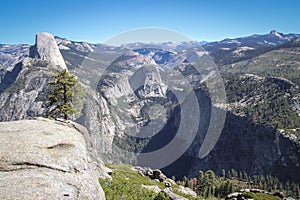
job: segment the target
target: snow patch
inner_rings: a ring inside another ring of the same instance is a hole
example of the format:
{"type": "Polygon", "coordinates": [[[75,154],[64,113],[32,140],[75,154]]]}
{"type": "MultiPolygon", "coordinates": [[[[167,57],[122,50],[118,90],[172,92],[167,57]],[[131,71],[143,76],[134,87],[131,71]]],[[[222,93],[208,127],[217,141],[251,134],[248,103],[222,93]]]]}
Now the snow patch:
{"type": "Polygon", "coordinates": [[[234,51],[233,52],[233,53],[239,55],[240,56],[244,55],[243,52],[248,51],[254,50],[256,49],[251,47],[245,46],[241,46],[243,47],[239,47],[234,51]]]}

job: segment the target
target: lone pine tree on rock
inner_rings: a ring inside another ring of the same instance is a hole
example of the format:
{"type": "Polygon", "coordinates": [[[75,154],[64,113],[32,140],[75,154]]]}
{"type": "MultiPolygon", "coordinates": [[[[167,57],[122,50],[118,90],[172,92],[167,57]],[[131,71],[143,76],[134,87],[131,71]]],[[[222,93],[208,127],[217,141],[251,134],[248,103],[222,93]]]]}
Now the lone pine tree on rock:
{"type": "Polygon", "coordinates": [[[62,71],[53,76],[54,80],[50,81],[48,84],[52,86],[52,88],[48,97],[49,101],[47,105],[48,109],[48,116],[53,117],[62,117],[67,120],[71,115],[77,116],[80,112],[82,108],[82,104],[83,92],[82,88],[79,82],[76,77],[65,69],[62,70],[62,71]]]}

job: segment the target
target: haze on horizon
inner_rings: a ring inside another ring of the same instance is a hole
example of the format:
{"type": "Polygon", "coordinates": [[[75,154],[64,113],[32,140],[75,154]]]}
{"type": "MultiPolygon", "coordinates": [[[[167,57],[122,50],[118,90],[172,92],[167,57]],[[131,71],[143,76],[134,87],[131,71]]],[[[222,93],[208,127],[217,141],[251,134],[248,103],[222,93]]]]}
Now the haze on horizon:
{"type": "Polygon", "coordinates": [[[68,0],[60,1],[56,0],[48,1],[42,1],[30,0],[26,1],[13,0],[9,1],[1,1],[0,5],[0,16],[2,27],[0,38],[0,44],[15,44],[22,43],[33,44],[35,39],[35,32],[49,32],[54,35],[70,39],[76,41],[85,41],[93,43],[101,43],[114,36],[122,32],[144,27],[153,27],[176,31],[193,40],[202,41],[216,41],[228,38],[232,38],[257,34],[265,34],[273,30],[284,33],[300,33],[300,14],[298,11],[300,7],[300,1],[294,0],[263,1],[255,0],[250,3],[245,1],[231,0],[227,1],[217,0],[208,1],[192,0],[187,1],[173,0],[169,0],[137,1],[133,0],[125,1],[100,1],[92,0],[87,2],[78,0],[68,0]]]}

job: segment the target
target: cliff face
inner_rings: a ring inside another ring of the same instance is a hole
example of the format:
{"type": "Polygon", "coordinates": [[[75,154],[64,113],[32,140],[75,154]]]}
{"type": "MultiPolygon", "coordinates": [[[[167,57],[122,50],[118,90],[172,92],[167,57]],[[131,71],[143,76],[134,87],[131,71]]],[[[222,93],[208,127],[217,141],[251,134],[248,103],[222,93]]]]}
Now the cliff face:
{"type": "Polygon", "coordinates": [[[54,38],[51,34],[44,32],[40,33],[36,33],[36,44],[30,48],[30,51],[29,56],[33,58],[38,58],[42,60],[43,61],[47,61],[51,63],[56,66],[58,66],[63,69],[66,69],[66,65],[64,60],[61,54],[54,38]]]}
{"type": "Polygon", "coordinates": [[[0,85],[0,99],[1,121],[6,121],[22,119],[32,116],[37,116],[41,115],[44,111],[43,105],[46,99],[46,94],[44,94],[45,88],[47,88],[47,83],[50,79],[53,72],[51,66],[48,67],[48,63],[38,60],[29,58],[25,58],[22,62],[17,64],[11,72],[7,72],[2,81],[0,85]]]}
{"type": "Polygon", "coordinates": [[[104,193],[98,181],[98,177],[108,177],[101,161],[96,161],[86,142],[87,136],[84,128],[77,124],[53,121],[41,118],[34,120],[28,120],[9,122],[1,122],[0,125],[0,158],[0,174],[1,178],[0,187],[0,199],[105,199],[104,193]]]}
{"type": "MultiPolygon", "coordinates": [[[[278,177],[281,181],[292,180],[298,182],[300,181],[298,174],[300,161],[299,145],[272,128],[254,123],[243,117],[237,116],[227,112],[224,128],[217,143],[209,154],[203,158],[199,158],[198,153],[203,140],[203,136],[207,130],[208,124],[209,112],[202,110],[205,114],[201,120],[202,125],[200,126],[196,137],[188,151],[172,164],[162,170],[169,176],[173,175],[177,177],[182,177],[187,174],[191,177],[196,177],[200,170],[205,171],[211,169],[217,174],[221,174],[222,169],[229,170],[234,169],[239,172],[246,172],[251,175],[268,174],[278,177]]],[[[162,138],[158,136],[151,145],[158,145],[162,138]]],[[[160,135],[169,134],[172,132],[165,131],[160,135]]],[[[171,120],[169,127],[175,126],[171,120]]],[[[201,101],[205,102],[206,100],[202,98],[201,101]]]]}

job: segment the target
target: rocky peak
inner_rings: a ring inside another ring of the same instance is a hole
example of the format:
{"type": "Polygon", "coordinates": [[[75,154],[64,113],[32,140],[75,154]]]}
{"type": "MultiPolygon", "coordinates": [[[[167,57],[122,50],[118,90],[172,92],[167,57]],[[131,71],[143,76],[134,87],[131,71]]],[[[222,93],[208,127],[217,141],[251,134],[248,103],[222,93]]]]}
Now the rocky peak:
{"type": "Polygon", "coordinates": [[[129,82],[129,83],[133,89],[135,91],[139,93],[139,95],[146,97],[165,97],[167,87],[162,81],[158,66],[156,65],[145,65],[139,69],[130,77],[129,82]]]}
{"type": "Polygon", "coordinates": [[[274,30],[271,30],[269,34],[277,37],[282,38],[283,36],[283,34],[278,32],[274,30]]]}
{"type": "Polygon", "coordinates": [[[62,37],[54,36],[55,40],[60,50],[75,51],[83,52],[88,53],[93,52],[96,46],[95,44],[91,44],[86,42],[79,42],[71,41],[65,38],[60,38],[62,37]]]}
{"type": "Polygon", "coordinates": [[[43,32],[41,33],[37,33],[36,36],[36,44],[30,48],[30,52],[29,56],[32,58],[38,58],[44,61],[47,61],[57,66],[60,66],[61,69],[67,69],[65,62],[54,38],[50,33],[43,32]]]}

